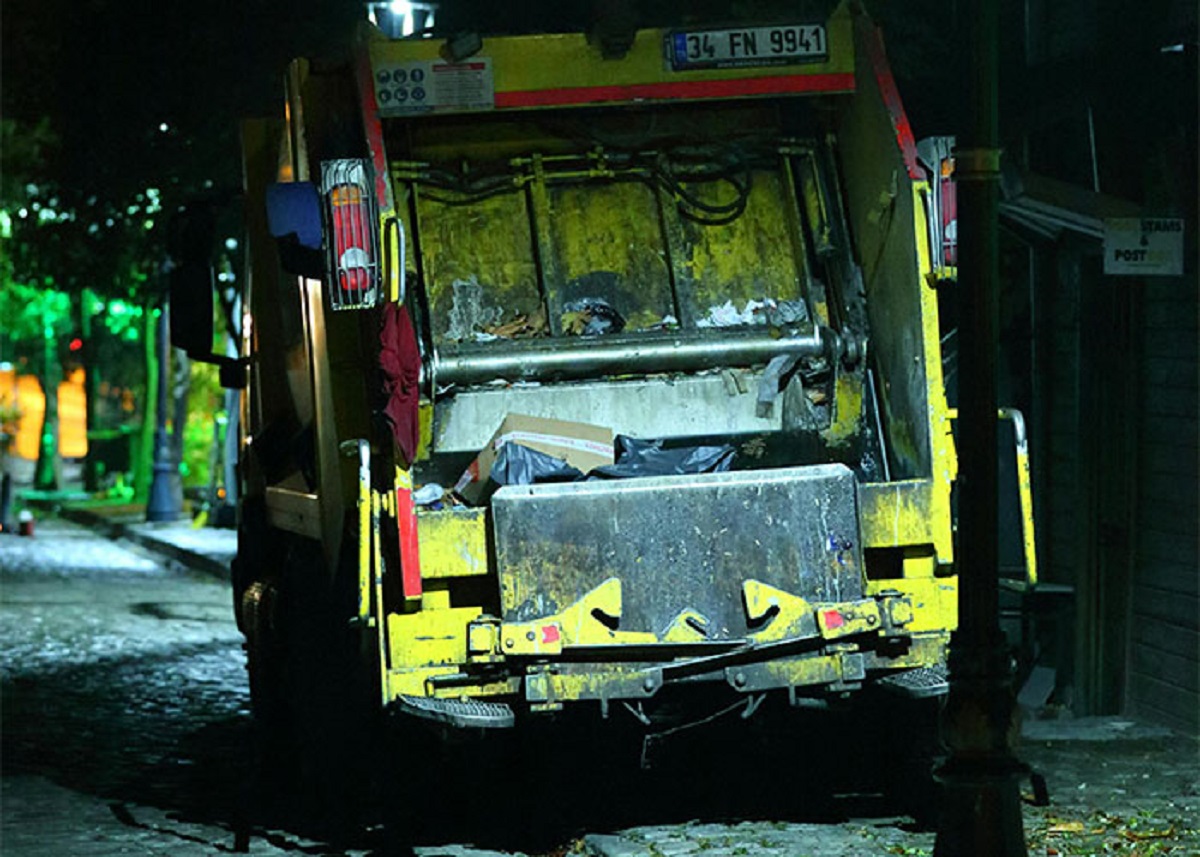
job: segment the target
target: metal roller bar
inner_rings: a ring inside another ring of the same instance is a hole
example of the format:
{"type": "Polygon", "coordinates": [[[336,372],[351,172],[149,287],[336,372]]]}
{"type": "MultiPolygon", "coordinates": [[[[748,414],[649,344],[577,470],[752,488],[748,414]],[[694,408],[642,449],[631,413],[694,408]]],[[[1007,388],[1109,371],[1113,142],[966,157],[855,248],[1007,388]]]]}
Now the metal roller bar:
{"type": "Polygon", "coordinates": [[[649,333],[571,339],[548,339],[442,346],[434,355],[434,376],[439,386],[480,384],[496,379],[522,381],[580,380],[615,375],[644,375],[662,372],[685,372],[724,367],[742,367],[765,363],[780,354],[816,357],[840,350],[840,338],[809,324],[799,328],[793,336],[779,336],[777,330],[724,331],[718,339],[709,334],[649,333]]]}

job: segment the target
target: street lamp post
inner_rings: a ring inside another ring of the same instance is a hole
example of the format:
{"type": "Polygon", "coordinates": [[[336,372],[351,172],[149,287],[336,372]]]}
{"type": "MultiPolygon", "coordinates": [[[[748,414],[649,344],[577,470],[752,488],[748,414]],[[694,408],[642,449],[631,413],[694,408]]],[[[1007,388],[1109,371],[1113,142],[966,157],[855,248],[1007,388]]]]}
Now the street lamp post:
{"type": "Polygon", "coordinates": [[[1018,722],[1010,652],[999,625],[997,506],[998,483],[996,441],[997,409],[995,380],[998,323],[999,235],[997,224],[1000,188],[997,82],[998,0],[970,0],[962,10],[967,34],[958,41],[967,48],[966,133],[960,135],[955,166],[960,233],[958,275],[961,307],[959,421],[960,458],[958,547],[959,625],[952,638],[950,653],[950,692],[943,718],[943,735],[951,755],[937,773],[943,785],[943,799],[935,846],[935,857],[1022,857],[1026,854],[1018,782],[1027,769],[1013,755],[1018,722]]]}
{"type": "Polygon", "coordinates": [[[146,520],[152,522],[177,520],[183,516],[182,482],[172,443],[167,431],[168,389],[168,371],[170,364],[169,301],[165,300],[156,325],[157,345],[159,367],[156,395],[157,400],[154,445],[153,473],[146,510],[146,520]]]}

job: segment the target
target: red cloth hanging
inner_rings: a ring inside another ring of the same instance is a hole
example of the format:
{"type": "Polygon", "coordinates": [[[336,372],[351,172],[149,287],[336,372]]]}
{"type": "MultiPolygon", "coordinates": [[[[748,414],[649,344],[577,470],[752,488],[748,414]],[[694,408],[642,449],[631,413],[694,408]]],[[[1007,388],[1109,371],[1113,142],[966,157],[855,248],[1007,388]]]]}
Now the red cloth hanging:
{"type": "Polygon", "coordinates": [[[384,306],[381,339],[380,361],[387,400],[384,412],[389,421],[396,444],[408,465],[414,460],[419,442],[419,384],[421,361],[419,348],[409,313],[402,305],[389,303],[384,306]]]}

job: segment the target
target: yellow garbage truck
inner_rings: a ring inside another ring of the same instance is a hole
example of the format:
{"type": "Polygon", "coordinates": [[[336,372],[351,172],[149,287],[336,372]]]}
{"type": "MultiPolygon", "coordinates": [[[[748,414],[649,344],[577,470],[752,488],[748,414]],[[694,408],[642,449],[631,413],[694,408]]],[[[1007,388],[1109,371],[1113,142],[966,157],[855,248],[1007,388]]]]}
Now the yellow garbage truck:
{"type": "Polygon", "coordinates": [[[226,359],[227,377],[243,385],[239,554],[233,571],[237,618],[247,641],[254,704],[261,716],[327,703],[339,684],[312,678],[320,670],[356,679],[375,710],[468,730],[504,729],[578,708],[652,723],[657,709],[687,699],[697,718],[741,702],[748,714],[766,697],[801,707],[853,701],[873,686],[920,698],[944,692],[946,648],[957,617],[950,492],[957,468],[942,374],[936,285],[947,263],[927,218],[937,177],[921,166],[877,29],[856,3],[843,2],[828,18],[497,36],[466,32],[392,39],[365,25],[347,60],[293,62],[287,74],[284,116],[243,126],[248,262],[239,357],[226,359]]]}

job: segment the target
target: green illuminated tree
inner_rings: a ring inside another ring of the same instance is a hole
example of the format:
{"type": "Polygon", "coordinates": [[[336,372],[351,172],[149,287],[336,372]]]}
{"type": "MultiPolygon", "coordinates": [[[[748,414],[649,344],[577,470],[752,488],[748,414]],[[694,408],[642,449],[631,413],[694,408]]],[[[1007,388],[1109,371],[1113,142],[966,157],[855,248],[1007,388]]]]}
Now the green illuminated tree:
{"type": "MultiPolygon", "coordinates": [[[[88,430],[94,432],[101,362],[111,362],[111,377],[146,378],[146,365],[129,365],[128,348],[143,336],[138,319],[157,300],[155,271],[162,256],[155,228],[162,209],[157,190],[149,188],[120,204],[57,185],[52,176],[56,140],[46,120],[31,125],[6,118],[0,124],[0,145],[4,158],[0,196],[0,297],[5,315],[0,340],[0,359],[17,359],[36,371],[48,402],[37,471],[37,487],[61,487],[61,473],[57,445],[57,387],[63,376],[63,357],[83,367],[88,381],[88,430]],[[73,340],[76,350],[67,350],[73,340]]],[[[136,387],[144,420],[149,414],[151,398],[137,381],[122,388],[136,387]]],[[[90,487],[95,487],[95,468],[86,467],[90,487]]]]}

